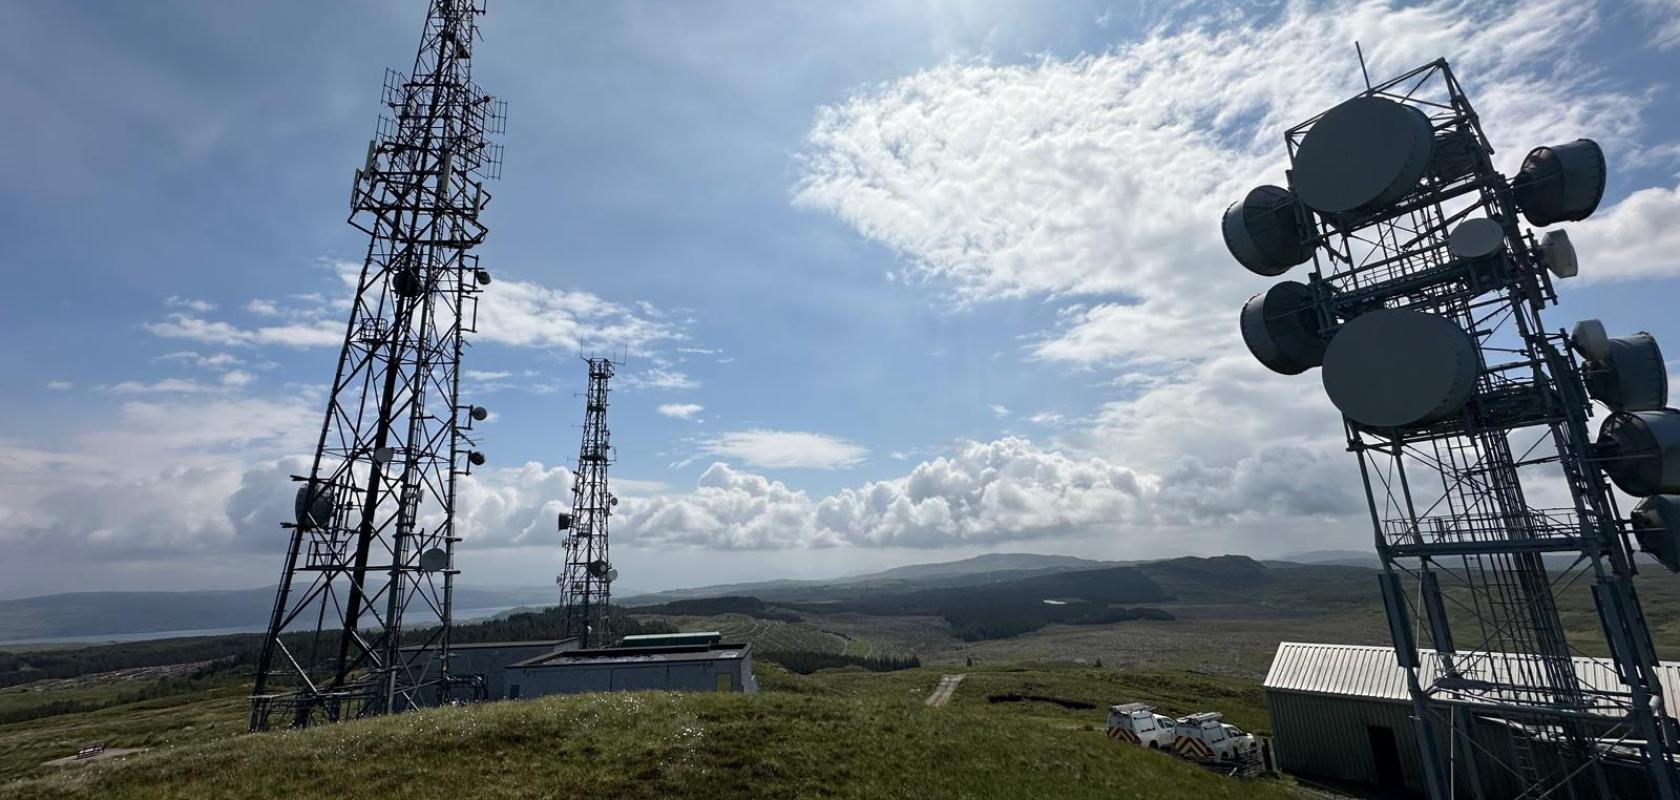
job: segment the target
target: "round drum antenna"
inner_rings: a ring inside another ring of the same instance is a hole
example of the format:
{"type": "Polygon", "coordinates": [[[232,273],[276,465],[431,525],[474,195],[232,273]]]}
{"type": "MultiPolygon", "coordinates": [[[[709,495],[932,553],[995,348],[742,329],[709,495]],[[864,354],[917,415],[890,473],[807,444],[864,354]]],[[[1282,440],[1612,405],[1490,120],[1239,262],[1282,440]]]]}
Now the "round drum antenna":
{"type": "Polygon", "coordinates": [[[1293,193],[1276,186],[1264,185],[1251,190],[1243,200],[1230,206],[1225,213],[1222,222],[1223,236],[1228,249],[1237,260],[1252,272],[1269,277],[1280,275],[1292,267],[1310,260],[1313,251],[1308,236],[1301,223],[1305,216],[1304,209],[1293,193]]]}
{"type": "Polygon", "coordinates": [[[1512,182],[1513,194],[1520,209],[1533,225],[1544,227],[1558,222],[1584,220],[1595,211],[1603,195],[1607,173],[1605,158],[1599,145],[1591,139],[1578,139],[1565,145],[1536,148],[1527,155],[1519,172],[1512,182]]]}
{"type": "Polygon", "coordinates": [[[1244,341],[1255,358],[1273,371],[1288,375],[1298,374],[1321,364],[1325,353],[1325,341],[1319,334],[1318,315],[1314,312],[1312,290],[1308,287],[1295,281],[1284,281],[1251,298],[1241,311],[1240,326],[1244,341]]]}

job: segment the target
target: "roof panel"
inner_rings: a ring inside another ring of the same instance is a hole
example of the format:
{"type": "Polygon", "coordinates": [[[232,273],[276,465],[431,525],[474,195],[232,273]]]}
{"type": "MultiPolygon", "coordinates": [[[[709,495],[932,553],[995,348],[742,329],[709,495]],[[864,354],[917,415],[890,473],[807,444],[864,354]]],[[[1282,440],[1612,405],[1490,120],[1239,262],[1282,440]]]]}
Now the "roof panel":
{"type": "MultiPolygon", "coordinates": [[[[1405,671],[1399,666],[1392,647],[1284,642],[1279,645],[1263,685],[1269,690],[1409,702],[1405,671]]],[[[1471,679],[1540,686],[1546,683],[1540,671],[1541,663],[1535,656],[1503,653],[1462,652],[1451,654],[1461,676],[1471,679]]],[[[1574,657],[1574,671],[1584,691],[1590,694],[1614,694],[1626,692],[1610,660],[1601,658],[1574,657]]],[[[1680,708],[1680,662],[1661,662],[1658,671],[1663,685],[1664,705],[1668,708],[1680,708]]],[[[1443,661],[1434,650],[1420,649],[1419,680],[1428,686],[1441,675],[1443,661]]],[[[1449,692],[1442,699],[1459,699],[1449,692]]]]}

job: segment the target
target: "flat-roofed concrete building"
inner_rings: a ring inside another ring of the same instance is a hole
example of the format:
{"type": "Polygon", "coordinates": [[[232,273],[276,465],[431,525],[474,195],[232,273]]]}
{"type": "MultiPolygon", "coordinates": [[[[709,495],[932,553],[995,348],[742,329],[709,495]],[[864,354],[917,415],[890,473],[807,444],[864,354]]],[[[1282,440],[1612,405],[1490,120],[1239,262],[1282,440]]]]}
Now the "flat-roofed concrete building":
{"type": "MultiPolygon", "coordinates": [[[[506,671],[510,665],[556,652],[578,649],[578,638],[568,639],[461,643],[450,645],[450,673],[456,677],[479,676],[484,680],[487,700],[499,700],[508,698],[506,671]]],[[[403,648],[411,652],[418,648],[403,648]]]]}
{"type": "Polygon", "coordinates": [[[506,690],[508,698],[605,691],[630,691],[643,690],[756,692],[758,688],[752,672],[750,644],[726,644],[714,639],[710,642],[690,644],[663,644],[658,642],[591,650],[568,650],[539,656],[509,666],[506,671],[506,690]]]}

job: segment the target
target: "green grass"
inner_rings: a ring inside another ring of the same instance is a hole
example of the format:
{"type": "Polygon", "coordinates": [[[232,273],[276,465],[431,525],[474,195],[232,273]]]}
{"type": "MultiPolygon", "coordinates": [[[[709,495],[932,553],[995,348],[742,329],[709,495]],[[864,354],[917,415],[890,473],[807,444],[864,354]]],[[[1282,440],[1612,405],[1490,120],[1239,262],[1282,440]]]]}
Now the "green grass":
{"type": "MultiPolygon", "coordinates": [[[[224,739],[244,729],[248,713],[247,686],[231,686],[193,694],[176,695],[82,713],[67,714],[0,726],[0,781],[48,774],[54,770],[40,766],[46,761],[73,754],[82,747],[101,741],[113,748],[165,748],[224,739]]],[[[0,797],[6,794],[5,784],[0,783],[0,797]]]]}
{"type": "MultiPolygon", "coordinates": [[[[463,797],[762,798],[1146,798],[1170,791],[1208,798],[1288,797],[1281,782],[1238,783],[1161,754],[1118,745],[1105,737],[1100,727],[1053,726],[979,702],[928,710],[913,693],[888,690],[878,695],[844,691],[850,680],[823,676],[807,692],[771,691],[755,695],[638,693],[574,696],[426,711],[296,732],[248,735],[92,765],[0,789],[0,794],[21,798],[303,798],[377,793],[395,796],[463,797]]],[[[898,680],[894,689],[908,689],[912,681],[898,680]]]]}
{"type": "Polygon", "coordinates": [[[81,713],[177,695],[199,695],[216,688],[248,685],[249,677],[229,669],[196,677],[188,664],[185,669],[173,670],[149,668],[116,675],[110,674],[70,679],[49,680],[0,689],[0,726],[61,715],[81,713]]]}
{"type": "Polygon", "coordinates": [[[116,704],[124,695],[135,691],[135,687],[118,683],[107,683],[86,686],[44,687],[40,684],[25,684],[21,686],[0,689],[0,720],[9,719],[12,715],[38,712],[52,706],[62,705],[75,708],[79,711],[91,710],[116,704]]]}

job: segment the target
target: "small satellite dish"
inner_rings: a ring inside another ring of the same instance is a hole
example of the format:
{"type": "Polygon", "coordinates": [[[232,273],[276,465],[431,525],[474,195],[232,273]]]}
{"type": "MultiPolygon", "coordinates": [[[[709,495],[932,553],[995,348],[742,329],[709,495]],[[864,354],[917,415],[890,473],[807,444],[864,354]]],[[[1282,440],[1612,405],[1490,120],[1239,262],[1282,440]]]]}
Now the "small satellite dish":
{"type": "Polygon", "coordinates": [[[476,281],[480,286],[489,285],[492,281],[492,277],[489,271],[483,268],[475,269],[474,276],[476,281]]]}
{"type": "Polygon", "coordinates": [[[1313,307],[1312,290],[1297,281],[1283,281],[1249,300],[1242,310],[1239,322],[1244,341],[1256,359],[1273,371],[1287,375],[1298,374],[1323,363],[1326,341],[1320,336],[1318,316],[1313,307]]]}
{"type": "Polygon", "coordinates": [[[1602,323],[1595,318],[1578,321],[1572,332],[1571,343],[1576,351],[1584,358],[1590,361],[1603,361],[1609,358],[1611,350],[1609,338],[1602,323]]]}
{"type": "Polygon", "coordinates": [[[1410,309],[1378,309],[1362,314],[1342,326],[1332,337],[1324,354],[1322,380],[1330,400],[1351,420],[1375,428],[1403,428],[1428,424],[1456,414],[1474,393],[1479,361],[1474,340],[1454,322],[1443,317],[1410,309]]]}
{"type": "Polygon", "coordinates": [[[489,415],[488,409],[482,406],[471,406],[469,414],[473,420],[480,421],[486,420],[489,415]]]}
{"type": "Polygon", "coordinates": [[[1455,228],[1449,235],[1447,241],[1448,252],[1455,258],[1466,260],[1477,260],[1487,258],[1500,252],[1504,245],[1504,231],[1497,221],[1484,217],[1466,220],[1455,228]]]}
{"type": "Polygon", "coordinates": [[[1644,411],[1617,412],[1608,417],[1601,427],[1597,444],[1603,470],[1619,488],[1631,495],[1642,497],[1655,495],[1680,493],[1680,412],[1672,408],[1644,411]]]}
{"type": "Polygon", "coordinates": [[[294,504],[294,514],[297,527],[306,530],[325,527],[332,523],[334,508],[334,498],[330,486],[323,482],[310,480],[301,485],[296,494],[294,504]]]}
{"type": "Polygon", "coordinates": [[[571,513],[567,512],[560,512],[558,515],[558,529],[562,531],[570,529],[573,523],[573,517],[571,513]]]}
{"type": "Polygon", "coordinates": [[[1649,554],[1672,571],[1680,572],[1680,497],[1673,495],[1653,495],[1642,500],[1633,510],[1631,515],[1635,537],[1641,550],[1649,554]]]}
{"type": "Polygon", "coordinates": [[[419,566],[422,571],[433,573],[444,571],[448,568],[449,554],[443,549],[434,547],[423,552],[420,557],[419,566]]]}
{"type": "Polygon", "coordinates": [[[1560,229],[1544,232],[1540,245],[1540,261],[1556,278],[1572,278],[1578,274],[1578,261],[1576,252],[1565,230],[1560,229]]]}
{"type": "Polygon", "coordinates": [[[1607,358],[1587,362],[1584,376],[1589,395],[1617,411],[1643,411],[1661,409],[1668,404],[1668,377],[1660,348],[1651,333],[1640,332],[1628,336],[1609,338],[1607,358]]]}
{"type": "Polygon", "coordinates": [[[384,446],[373,449],[372,458],[374,462],[380,465],[387,465],[393,460],[395,453],[395,449],[388,446],[384,446]]]}
{"type": "Polygon", "coordinates": [[[619,503],[619,498],[616,497],[616,495],[609,495],[609,506],[616,507],[619,503]]]}
{"type": "Polygon", "coordinates": [[[1326,112],[1307,132],[1295,154],[1292,173],[1292,185],[1301,202],[1324,214],[1360,213],[1374,211],[1398,201],[1412,191],[1430,167],[1435,139],[1429,118],[1417,108],[1380,97],[1368,96],[1347,101],[1326,112]]]}
{"type": "Polygon", "coordinates": [[[1264,185],[1251,190],[1243,200],[1230,206],[1223,215],[1222,232],[1229,251],[1240,263],[1252,272],[1269,277],[1280,275],[1293,266],[1306,262],[1312,255],[1308,232],[1302,223],[1305,218],[1304,208],[1291,192],[1276,186],[1264,185]]]}
{"type": "Polygon", "coordinates": [[[1513,194],[1519,208],[1532,224],[1543,227],[1559,222],[1584,220],[1595,211],[1603,195],[1607,174],[1605,158],[1599,145],[1591,139],[1578,139],[1565,145],[1536,148],[1527,155],[1519,172],[1512,182],[1513,194]]]}
{"type": "Polygon", "coordinates": [[[606,579],[609,583],[616,582],[619,572],[614,568],[609,568],[607,572],[606,579]]]}
{"type": "Polygon", "coordinates": [[[594,577],[599,579],[607,577],[611,569],[610,565],[604,560],[596,560],[588,563],[586,568],[589,574],[594,577]]]}
{"type": "Polygon", "coordinates": [[[478,451],[474,450],[468,452],[468,459],[471,464],[477,466],[483,465],[486,461],[485,455],[478,451]]]}

